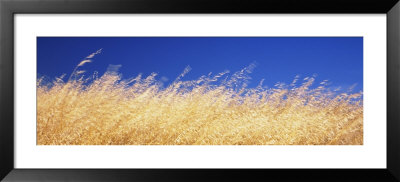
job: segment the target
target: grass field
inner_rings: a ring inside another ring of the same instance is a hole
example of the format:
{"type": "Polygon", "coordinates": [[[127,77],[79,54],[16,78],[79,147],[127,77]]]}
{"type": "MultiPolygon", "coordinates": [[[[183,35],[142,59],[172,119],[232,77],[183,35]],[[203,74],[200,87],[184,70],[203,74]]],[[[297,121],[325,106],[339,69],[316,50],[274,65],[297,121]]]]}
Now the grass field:
{"type": "Polygon", "coordinates": [[[145,78],[139,76],[133,79],[121,80],[121,76],[114,72],[107,72],[101,76],[94,75],[89,78],[83,76],[84,71],[79,69],[90,60],[84,60],[75,69],[68,80],[64,82],[62,78],[56,78],[52,83],[46,82],[42,78],[37,80],[37,145],[44,145],[363,145],[363,112],[362,93],[356,93],[333,91],[326,86],[326,82],[316,83],[314,77],[304,78],[296,77],[292,84],[278,84],[271,88],[264,87],[261,83],[257,88],[247,88],[245,84],[254,65],[232,74],[225,72],[214,75],[207,75],[191,81],[182,81],[182,77],[190,70],[186,69],[171,85],[162,86],[155,73],[145,78]]]}

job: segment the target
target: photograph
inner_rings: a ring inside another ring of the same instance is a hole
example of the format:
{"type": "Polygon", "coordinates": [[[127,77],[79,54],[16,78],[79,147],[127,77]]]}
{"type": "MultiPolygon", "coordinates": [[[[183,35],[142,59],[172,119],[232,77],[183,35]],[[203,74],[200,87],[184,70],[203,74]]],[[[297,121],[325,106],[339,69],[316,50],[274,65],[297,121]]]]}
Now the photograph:
{"type": "Polygon", "coordinates": [[[36,40],[37,65],[36,90],[36,145],[363,145],[363,37],[188,37],[56,37],[38,36],[36,40]]]}

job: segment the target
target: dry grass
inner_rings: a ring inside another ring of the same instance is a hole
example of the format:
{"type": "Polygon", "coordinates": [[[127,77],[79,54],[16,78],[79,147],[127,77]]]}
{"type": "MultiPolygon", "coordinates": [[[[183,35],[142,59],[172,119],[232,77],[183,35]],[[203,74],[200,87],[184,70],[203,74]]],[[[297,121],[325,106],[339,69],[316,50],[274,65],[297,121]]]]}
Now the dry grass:
{"type": "Polygon", "coordinates": [[[188,69],[171,84],[165,88],[155,79],[157,75],[153,74],[145,78],[138,77],[122,81],[120,76],[114,72],[108,72],[100,77],[94,76],[89,80],[83,78],[82,73],[78,68],[86,63],[81,62],[74,71],[67,82],[63,82],[61,78],[56,79],[51,86],[46,85],[42,78],[37,81],[37,145],[44,145],[363,145],[363,117],[362,94],[339,93],[326,89],[325,83],[321,83],[317,88],[311,88],[315,78],[306,78],[299,86],[295,86],[298,78],[290,85],[277,84],[273,89],[260,86],[256,88],[246,88],[247,74],[252,70],[252,65],[228,77],[226,72],[215,75],[204,76],[195,81],[181,81],[182,76],[187,73],[188,69]]]}

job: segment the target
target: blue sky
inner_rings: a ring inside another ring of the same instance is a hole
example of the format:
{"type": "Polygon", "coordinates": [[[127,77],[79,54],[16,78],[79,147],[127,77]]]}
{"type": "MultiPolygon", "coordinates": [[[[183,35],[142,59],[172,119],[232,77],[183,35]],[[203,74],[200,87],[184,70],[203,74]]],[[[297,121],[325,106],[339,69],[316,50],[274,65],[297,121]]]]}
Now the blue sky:
{"type": "Polygon", "coordinates": [[[164,77],[168,79],[167,84],[179,76],[187,65],[193,69],[182,80],[189,80],[196,79],[211,72],[218,73],[228,70],[232,73],[238,71],[252,63],[256,63],[256,67],[250,75],[252,77],[248,87],[256,87],[261,79],[265,79],[263,86],[271,87],[278,82],[291,83],[297,74],[303,78],[317,74],[317,83],[323,80],[329,80],[331,87],[341,87],[346,89],[352,85],[357,84],[354,91],[359,91],[363,89],[363,37],[358,37],[37,37],[37,69],[38,75],[43,75],[53,78],[57,77],[65,73],[69,76],[78,63],[90,54],[102,48],[102,53],[95,56],[92,63],[85,64],[82,69],[87,71],[86,76],[96,71],[103,74],[109,65],[122,65],[119,70],[124,78],[134,77],[141,73],[146,76],[153,72],[158,73],[158,78],[164,77]]]}

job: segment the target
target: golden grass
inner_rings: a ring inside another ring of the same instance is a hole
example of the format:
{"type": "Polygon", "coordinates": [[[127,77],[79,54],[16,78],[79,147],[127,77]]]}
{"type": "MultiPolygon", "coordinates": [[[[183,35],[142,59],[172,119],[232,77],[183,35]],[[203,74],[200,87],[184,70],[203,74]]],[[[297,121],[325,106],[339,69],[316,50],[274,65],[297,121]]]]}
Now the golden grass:
{"type": "MultiPolygon", "coordinates": [[[[165,88],[155,79],[156,73],[145,78],[137,77],[133,79],[121,80],[121,76],[113,72],[108,72],[100,77],[93,76],[91,81],[83,79],[82,72],[76,69],[66,83],[59,77],[49,87],[40,78],[37,83],[37,145],[44,145],[363,145],[363,117],[362,94],[339,93],[326,89],[325,83],[321,83],[317,88],[311,89],[315,78],[306,78],[300,86],[295,87],[298,76],[291,85],[277,84],[273,89],[260,86],[256,88],[246,88],[247,74],[251,71],[252,65],[226,78],[226,72],[215,75],[208,75],[192,81],[181,81],[182,76],[187,73],[188,69],[171,84],[165,88]]],[[[77,68],[85,64],[81,62],[77,68]]]]}

